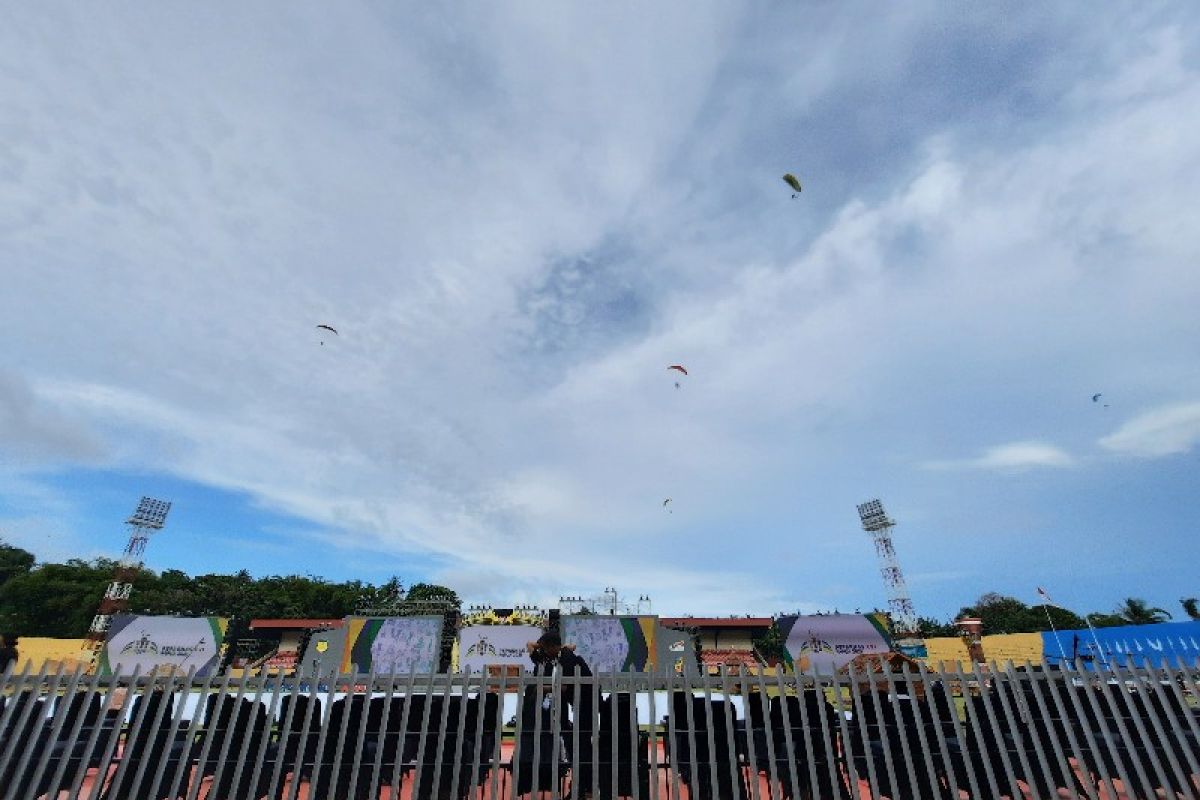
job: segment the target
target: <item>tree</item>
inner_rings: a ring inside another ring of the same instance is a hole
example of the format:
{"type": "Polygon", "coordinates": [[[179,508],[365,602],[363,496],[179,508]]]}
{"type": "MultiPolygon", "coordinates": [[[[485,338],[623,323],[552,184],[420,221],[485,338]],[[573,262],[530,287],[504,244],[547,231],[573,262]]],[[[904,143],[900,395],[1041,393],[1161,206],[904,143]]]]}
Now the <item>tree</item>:
{"type": "Polygon", "coordinates": [[[982,620],[984,634],[1029,633],[1047,630],[1052,624],[1058,630],[1082,628],[1085,623],[1083,618],[1068,609],[1052,605],[1030,606],[1015,598],[992,592],[982,595],[974,606],[961,609],[960,616],[977,617],[982,620]]]}
{"type": "Polygon", "coordinates": [[[1197,608],[1197,603],[1198,601],[1196,597],[1192,597],[1188,598],[1181,598],[1180,602],[1185,612],[1191,620],[1200,620],[1200,609],[1197,608]]]}
{"type": "Polygon", "coordinates": [[[21,548],[9,545],[0,540],[0,587],[12,578],[29,573],[36,561],[34,554],[21,548]]]}
{"type": "Polygon", "coordinates": [[[410,587],[405,598],[407,602],[445,602],[457,608],[461,608],[461,601],[455,591],[444,586],[422,583],[417,583],[410,587]]]}
{"type": "Polygon", "coordinates": [[[769,661],[785,659],[786,651],[786,641],[776,623],[772,622],[769,628],[764,632],[754,637],[753,644],[763,658],[769,661]]]}
{"type": "Polygon", "coordinates": [[[951,622],[940,622],[932,618],[926,617],[918,617],[918,627],[923,636],[927,638],[944,637],[952,637],[958,635],[958,631],[955,625],[951,622]]]}
{"type": "Polygon", "coordinates": [[[80,638],[86,635],[99,602],[112,578],[114,562],[103,558],[90,562],[73,559],[64,564],[46,564],[12,578],[0,586],[0,625],[24,636],[44,636],[60,638],[80,638]]]}
{"type": "Polygon", "coordinates": [[[1145,600],[1130,597],[1125,599],[1123,604],[1117,608],[1116,613],[1124,619],[1126,623],[1138,625],[1159,623],[1171,618],[1171,614],[1164,609],[1156,607],[1149,607],[1145,600]]]}

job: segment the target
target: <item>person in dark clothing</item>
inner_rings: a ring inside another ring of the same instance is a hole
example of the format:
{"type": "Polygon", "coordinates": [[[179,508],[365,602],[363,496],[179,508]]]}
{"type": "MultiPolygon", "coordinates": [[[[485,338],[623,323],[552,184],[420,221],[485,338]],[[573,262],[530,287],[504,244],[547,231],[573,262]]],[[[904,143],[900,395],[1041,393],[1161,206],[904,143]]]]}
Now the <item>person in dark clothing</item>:
{"type": "MultiPolygon", "coordinates": [[[[535,790],[549,791],[553,783],[564,774],[574,760],[573,744],[578,737],[581,751],[585,742],[590,741],[583,732],[590,728],[591,712],[590,687],[583,687],[577,702],[574,686],[560,685],[557,708],[552,694],[534,685],[527,689],[522,700],[521,722],[522,730],[517,758],[522,762],[518,780],[518,794],[525,794],[535,790]],[[555,744],[553,732],[556,721],[560,732],[558,743],[558,769],[555,768],[555,744]],[[581,725],[581,735],[574,736],[570,715],[581,725]],[[538,762],[533,764],[535,740],[540,740],[538,762]]],[[[573,645],[564,645],[558,633],[549,631],[534,642],[526,643],[535,676],[550,677],[556,674],[561,678],[591,677],[592,673],[585,660],[576,653],[573,645]]]]}
{"type": "Polygon", "coordinates": [[[0,634],[0,674],[2,674],[10,668],[16,670],[19,658],[19,652],[17,647],[18,639],[18,635],[11,633],[0,634]]]}

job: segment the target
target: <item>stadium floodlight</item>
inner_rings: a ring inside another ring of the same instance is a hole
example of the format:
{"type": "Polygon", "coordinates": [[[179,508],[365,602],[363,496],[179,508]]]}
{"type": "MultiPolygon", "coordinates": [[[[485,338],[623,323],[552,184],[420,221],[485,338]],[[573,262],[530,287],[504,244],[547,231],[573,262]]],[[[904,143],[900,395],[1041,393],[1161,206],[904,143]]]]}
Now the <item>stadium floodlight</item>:
{"type": "Polygon", "coordinates": [[[863,529],[871,535],[880,563],[880,572],[889,594],[889,606],[892,616],[892,634],[898,640],[918,639],[920,635],[918,619],[901,570],[892,541],[891,530],[897,523],[887,516],[879,498],[856,505],[863,529]]]}
{"type": "Polygon", "coordinates": [[[148,497],[142,497],[134,513],[126,522],[136,527],[159,530],[164,527],[166,518],[171,506],[171,502],[158,500],[148,497]]]}
{"type": "Polygon", "coordinates": [[[880,500],[875,499],[856,505],[864,531],[871,532],[894,526],[894,522],[887,517],[880,500]]]}

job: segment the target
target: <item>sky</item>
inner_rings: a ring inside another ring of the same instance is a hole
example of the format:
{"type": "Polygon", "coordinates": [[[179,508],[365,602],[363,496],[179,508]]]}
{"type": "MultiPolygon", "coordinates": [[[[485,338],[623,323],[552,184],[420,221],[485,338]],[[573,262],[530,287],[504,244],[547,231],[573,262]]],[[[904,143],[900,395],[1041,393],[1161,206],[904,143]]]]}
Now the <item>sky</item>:
{"type": "Polygon", "coordinates": [[[877,496],[897,523],[894,542],[918,614],[944,619],[991,590],[1034,602],[1038,585],[1067,607],[1106,611],[1133,595],[1181,615],[1178,598],[1200,594],[1195,558],[1200,501],[1200,7],[1193,4],[902,4],[474,4],[45,4],[13,6],[0,33],[0,537],[49,561],[119,555],[128,534],[122,524],[143,494],[174,502],[166,528],[146,549],[149,568],[445,583],[473,604],[553,603],[560,595],[649,594],[656,614],[748,614],[884,607],[888,596],[854,506],[877,496]],[[788,171],[804,183],[797,198],[779,178],[788,171]]]}

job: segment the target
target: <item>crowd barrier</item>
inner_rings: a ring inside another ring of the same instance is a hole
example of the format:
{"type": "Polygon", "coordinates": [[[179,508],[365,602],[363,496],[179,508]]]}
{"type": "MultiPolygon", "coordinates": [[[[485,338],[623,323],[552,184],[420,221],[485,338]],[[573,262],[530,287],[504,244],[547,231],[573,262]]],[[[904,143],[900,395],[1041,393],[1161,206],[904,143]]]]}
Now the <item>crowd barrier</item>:
{"type": "Polygon", "coordinates": [[[619,673],[588,678],[466,674],[346,675],[310,681],[187,675],[99,676],[63,671],[4,675],[0,684],[0,791],[5,800],[179,798],[189,800],[447,798],[595,798],[763,800],[778,798],[1114,798],[1195,797],[1200,790],[1200,736],[1196,665],[1082,671],[1007,664],[965,671],[732,676],[619,673]]]}

